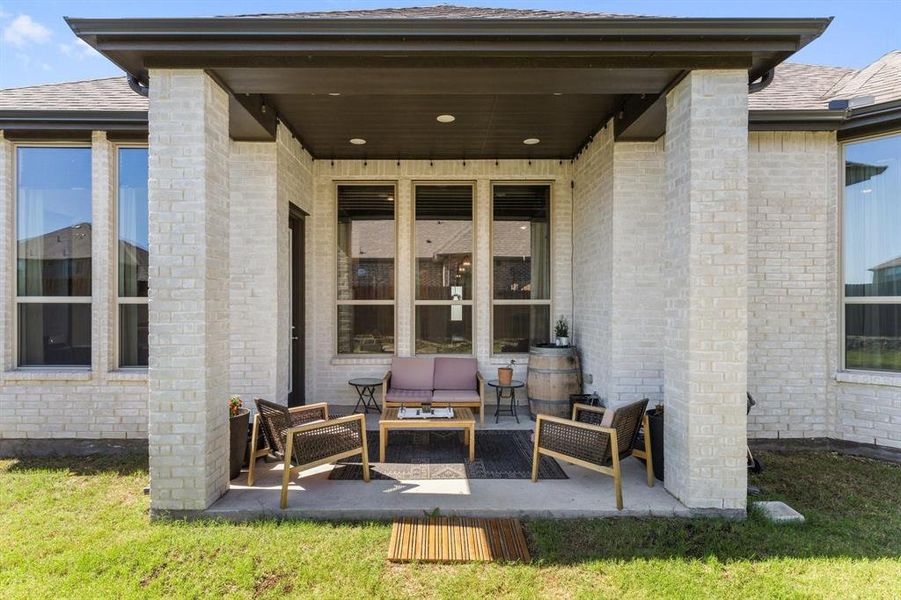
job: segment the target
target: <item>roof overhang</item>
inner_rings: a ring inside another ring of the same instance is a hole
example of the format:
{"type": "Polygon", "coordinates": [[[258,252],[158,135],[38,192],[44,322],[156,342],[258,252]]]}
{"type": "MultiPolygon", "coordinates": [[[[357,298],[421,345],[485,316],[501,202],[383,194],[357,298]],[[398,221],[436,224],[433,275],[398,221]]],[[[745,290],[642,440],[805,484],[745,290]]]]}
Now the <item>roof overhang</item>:
{"type": "Polygon", "coordinates": [[[839,140],[871,135],[890,131],[901,130],[901,100],[848,109],[794,110],[752,110],[749,114],[749,131],[836,131],[839,140]]]}
{"type": "Polygon", "coordinates": [[[201,68],[213,73],[239,103],[232,109],[260,125],[241,139],[271,139],[272,125],[259,120],[270,106],[316,156],[342,158],[466,157],[471,158],[565,158],[575,154],[589,136],[614,115],[628,116],[615,131],[618,139],[648,139],[661,136],[665,126],[664,95],[688,70],[722,68],[747,70],[754,81],[822,33],[832,19],[547,18],[509,19],[440,18],[222,18],[156,19],[66,19],[73,32],[127,72],[146,82],[151,68],[201,68]],[[453,110],[468,117],[440,131],[420,119],[453,110]],[[365,147],[350,147],[346,142],[352,128],[373,141],[365,147]],[[522,147],[521,139],[534,136],[542,138],[541,146],[522,147]],[[341,99],[328,96],[340,90],[341,99]]]}

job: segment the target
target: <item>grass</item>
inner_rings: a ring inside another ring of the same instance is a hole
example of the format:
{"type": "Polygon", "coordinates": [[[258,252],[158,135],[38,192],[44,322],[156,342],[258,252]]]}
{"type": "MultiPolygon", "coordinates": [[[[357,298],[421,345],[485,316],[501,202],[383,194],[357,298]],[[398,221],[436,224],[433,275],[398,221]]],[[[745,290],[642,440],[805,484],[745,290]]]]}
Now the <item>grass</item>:
{"type": "Polygon", "coordinates": [[[798,526],[772,526],[755,514],[742,522],[713,519],[623,519],[564,521],[529,520],[527,528],[535,560],[531,565],[392,565],[384,560],[391,527],[383,523],[345,524],[264,521],[238,525],[216,522],[147,522],[148,498],[141,492],[148,479],[145,457],[0,460],[0,597],[108,598],[183,597],[285,598],[291,597],[358,598],[430,597],[453,598],[519,597],[832,598],[899,598],[901,584],[901,466],[829,453],[800,452],[788,454],[760,453],[766,470],[751,480],[763,490],[762,498],[784,500],[805,514],[808,523],[798,526]]]}

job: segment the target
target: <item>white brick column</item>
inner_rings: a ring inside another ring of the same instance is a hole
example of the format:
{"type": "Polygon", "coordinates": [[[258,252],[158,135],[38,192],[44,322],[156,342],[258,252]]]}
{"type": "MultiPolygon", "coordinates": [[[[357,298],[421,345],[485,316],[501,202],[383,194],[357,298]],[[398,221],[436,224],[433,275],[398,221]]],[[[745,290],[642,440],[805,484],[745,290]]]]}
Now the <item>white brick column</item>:
{"type": "Polygon", "coordinates": [[[747,72],[737,70],[693,71],[667,95],[666,170],[666,324],[664,370],[666,469],[666,488],[689,507],[744,510],[746,502],[746,427],[745,398],[747,374],[747,72]]]}
{"type": "Polygon", "coordinates": [[[92,136],[92,308],[92,367],[95,372],[104,373],[119,366],[112,364],[112,357],[117,354],[118,336],[113,331],[112,324],[118,322],[114,317],[118,288],[115,272],[117,257],[116,242],[112,236],[117,233],[117,225],[113,221],[116,211],[112,204],[116,196],[112,188],[111,161],[116,159],[105,131],[93,131],[92,136]]]}
{"type": "Polygon", "coordinates": [[[202,70],[153,70],[150,74],[149,143],[150,340],[149,395],[149,440],[151,479],[151,506],[153,510],[203,510],[223,494],[228,485],[228,422],[227,411],[229,346],[228,313],[229,286],[228,105],[226,93],[202,70]]]}
{"type": "MultiPolygon", "coordinates": [[[[16,309],[15,298],[15,238],[14,199],[14,175],[13,171],[14,147],[4,136],[4,132],[0,129],[0,307],[0,370],[5,371],[14,368],[13,359],[13,321],[16,309]]],[[[4,411],[0,415],[0,424],[3,418],[12,417],[4,411]]]]}

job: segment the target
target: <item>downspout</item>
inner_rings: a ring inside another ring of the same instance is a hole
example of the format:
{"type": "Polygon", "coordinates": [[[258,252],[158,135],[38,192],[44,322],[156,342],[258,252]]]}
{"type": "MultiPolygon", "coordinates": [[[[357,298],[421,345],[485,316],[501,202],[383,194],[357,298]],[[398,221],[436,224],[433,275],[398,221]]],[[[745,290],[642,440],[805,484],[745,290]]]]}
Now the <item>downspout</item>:
{"type": "Polygon", "coordinates": [[[131,74],[127,74],[127,80],[128,84],[132,91],[144,97],[148,97],[149,91],[149,85],[143,85],[135,76],[131,74]]]}
{"type": "Polygon", "coordinates": [[[768,87],[774,79],[775,73],[775,69],[773,68],[764,73],[758,81],[749,82],[748,87],[748,93],[751,94],[758,92],[768,87]]]}

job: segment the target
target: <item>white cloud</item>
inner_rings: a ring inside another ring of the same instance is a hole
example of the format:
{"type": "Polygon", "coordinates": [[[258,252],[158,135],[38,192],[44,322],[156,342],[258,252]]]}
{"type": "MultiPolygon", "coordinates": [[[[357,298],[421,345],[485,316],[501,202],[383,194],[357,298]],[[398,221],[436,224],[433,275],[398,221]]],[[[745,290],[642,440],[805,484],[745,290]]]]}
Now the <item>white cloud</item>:
{"type": "Polygon", "coordinates": [[[23,47],[31,43],[44,43],[48,41],[52,35],[50,30],[34,20],[28,15],[21,14],[14,19],[4,28],[0,37],[2,41],[18,47],[23,47]]]}
{"type": "Polygon", "coordinates": [[[59,44],[59,49],[65,56],[81,60],[86,58],[98,56],[98,54],[87,42],[77,37],[73,42],[59,44]]]}
{"type": "Polygon", "coordinates": [[[52,69],[51,65],[45,62],[21,52],[16,52],[15,55],[17,59],[25,69],[39,68],[45,71],[51,71],[52,69]]]}

